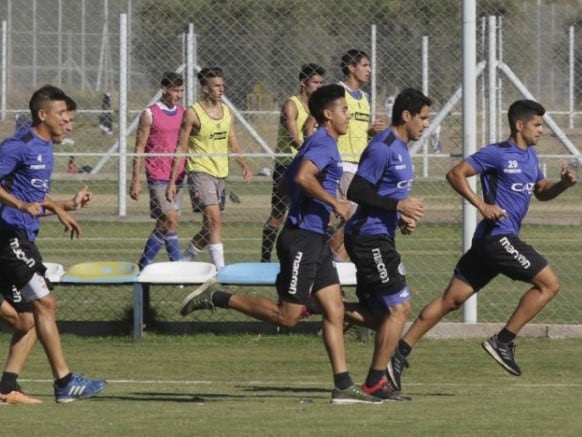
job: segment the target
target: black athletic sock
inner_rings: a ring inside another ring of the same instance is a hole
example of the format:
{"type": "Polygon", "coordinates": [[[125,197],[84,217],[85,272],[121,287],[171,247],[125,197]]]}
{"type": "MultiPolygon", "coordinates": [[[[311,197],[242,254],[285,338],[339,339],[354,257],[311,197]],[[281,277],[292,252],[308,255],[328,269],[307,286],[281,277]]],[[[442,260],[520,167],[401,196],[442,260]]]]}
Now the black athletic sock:
{"type": "Polygon", "coordinates": [[[352,379],[348,372],[344,372],[340,373],[334,374],[334,386],[339,389],[344,390],[350,387],[354,384],[352,379]]]}
{"type": "Polygon", "coordinates": [[[505,343],[505,344],[509,343],[515,339],[516,335],[505,328],[503,328],[497,335],[497,340],[501,343],[505,343]]]}
{"type": "Polygon", "coordinates": [[[406,343],[402,338],[399,342],[398,347],[399,352],[404,356],[407,357],[411,352],[412,351],[412,347],[406,343]]]}
{"type": "Polygon", "coordinates": [[[0,380],[0,393],[7,394],[14,390],[18,389],[17,379],[19,375],[14,373],[8,372],[4,372],[0,380]]]}
{"type": "Polygon", "coordinates": [[[261,262],[271,262],[271,255],[276,238],[277,237],[278,229],[270,225],[265,224],[262,235],[261,258],[261,262]]]}
{"type": "Polygon", "coordinates": [[[62,378],[58,379],[55,381],[55,385],[60,388],[63,388],[67,386],[71,380],[72,378],[72,373],[69,373],[62,378]]]}
{"type": "Polygon", "coordinates": [[[367,387],[372,387],[376,385],[384,376],[387,372],[384,370],[378,370],[370,368],[368,373],[367,378],[365,383],[367,387]]]}
{"type": "Polygon", "coordinates": [[[232,294],[227,292],[221,291],[217,291],[213,294],[212,299],[212,303],[217,307],[224,308],[228,308],[228,303],[232,294]]]}

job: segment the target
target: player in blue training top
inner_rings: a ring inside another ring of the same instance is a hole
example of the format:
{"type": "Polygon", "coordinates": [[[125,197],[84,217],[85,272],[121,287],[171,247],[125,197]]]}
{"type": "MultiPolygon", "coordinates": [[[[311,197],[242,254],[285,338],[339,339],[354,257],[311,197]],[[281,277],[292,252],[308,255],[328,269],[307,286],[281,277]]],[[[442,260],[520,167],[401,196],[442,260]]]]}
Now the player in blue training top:
{"type": "Polygon", "coordinates": [[[410,295],[405,278],[405,270],[395,246],[396,231],[400,227],[403,234],[410,234],[423,214],[424,206],[421,198],[409,196],[414,176],[414,170],[408,147],[409,142],[419,140],[429,123],[430,106],[433,101],[417,90],[409,88],[398,94],[393,107],[392,125],[374,137],[363,152],[358,165],[358,169],[347,192],[348,199],[358,204],[358,208],[345,226],[345,247],[357,270],[357,305],[346,303],[346,319],[376,330],[374,354],[367,378],[362,388],[364,392],[384,399],[395,400],[411,400],[391,387],[386,378],[386,366],[395,349],[411,310],[410,295]]]}
{"type": "Polygon", "coordinates": [[[533,285],[521,298],[519,304],[501,331],[484,342],[483,347],[500,365],[512,375],[518,376],[522,373],[515,360],[513,340],[523,327],[531,320],[555,297],[559,290],[559,279],[544,257],[531,246],[520,240],[519,235],[522,221],[527,212],[532,194],[540,201],[551,200],[576,183],[576,172],[564,165],[558,182],[550,182],[542,174],[534,147],[543,133],[543,116],[546,110],[539,103],[529,100],[517,100],[509,107],[508,118],[511,134],[507,141],[488,145],[455,166],[447,174],[447,179],[453,188],[465,199],[477,208],[483,217],[474,234],[472,246],[458,261],[449,285],[442,296],[435,299],[421,310],[419,315],[399,344],[388,366],[389,377],[396,387],[400,387],[401,372],[408,365],[407,357],[416,343],[449,312],[460,308],[465,301],[488,284],[498,274],[533,285]],[[483,200],[479,197],[469,185],[468,178],[478,174],[481,178],[483,200]]]}
{"type": "MultiPolygon", "coordinates": [[[[53,143],[62,141],[69,125],[71,114],[67,106],[68,97],[58,88],[47,85],[33,93],[29,103],[32,119],[32,126],[3,141],[0,145],[0,302],[1,316],[10,321],[16,333],[11,344],[11,354],[17,348],[24,354],[30,350],[29,340],[34,342],[35,338],[27,335],[32,328],[36,329],[36,334],[43,345],[55,379],[54,388],[56,402],[65,403],[93,396],[102,391],[106,384],[105,380],[91,380],[78,373],[71,373],[65,361],[56,321],[56,299],[51,293],[44,277],[45,269],[35,240],[39,230],[39,220],[41,216],[51,213],[56,215],[73,237],[79,235],[81,230],[74,218],[66,212],[75,201],[54,201],[48,196],[54,160],[53,143]],[[34,318],[15,316],[11,309],[21,312],[32,311],[34,318]]],[[[0,403],[21,403],[18,399],[14,402],[5,395],[0,395],[0,403]]],[[[1,378],[4,385],[6,374],[1,378]]]]}
{"type": "Polygon", "coordinates": [[[332,212],[339,216],[341,220],[346,220],[350,213],[349,203],[336,198],[337,186],[342,173],[337,145],[337,137],[346,133],[350,118],[343,88],[335,83],[317,89],[310,97],[308,103],[310,112],[319,125],[318,130],[308,138],[298,152],[281,183],[289,197],[290,205],[288,216],[284,228],[277,239],[276,248],[281,270],[276,279],[276,286],[279,299],[278,304],[263,297],[230,294],[219,289],[219,285],[211,280],[190,294],[185,300],[181,315],[197,310],[217,307],[233,309],[255,318],[280,326],[293,329],[304,315],[306,302],[312,294],[321,307],[323,315],[323,338],[334,375],[334,385],[331,402],[335,404],[368,403],[382,403],[381,399],[365,394],[352,380],[347,368],[343,335],[343,324],[344,310],[338,276],[325,233],[332,212]]]}

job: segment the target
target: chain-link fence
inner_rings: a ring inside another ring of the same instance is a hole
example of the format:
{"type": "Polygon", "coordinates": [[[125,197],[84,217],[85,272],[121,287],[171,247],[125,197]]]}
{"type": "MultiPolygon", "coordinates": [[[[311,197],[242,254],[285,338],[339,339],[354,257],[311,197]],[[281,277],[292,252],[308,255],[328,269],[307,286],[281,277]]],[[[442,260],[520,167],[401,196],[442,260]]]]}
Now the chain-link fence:
{"type": "MultiPolygon", "coordinates": [[[[163,71],[187,72],[184,67],[220,66],[226,74],[226,96],[240,116],[235,127],[255,176],[251,184],[242,183],[237,164],[232,165],[226,192],[239,203],[227,199],[223,235],[227,263],[260,260],[262,228],[269,214],[272,181],[265,169],[272,170],[280,108],[285,99],[299,91],[298,76],[300,65],[313,61],[325,67],[327,84],[341,80],[340,58],[348,49],[357,48],[370,53],[374,75],[367,87],[376,116],[389,120],[390,99],[403,87],[423,88],[434,100],[435,116],[449,106],[437,132],[414,154],[417,178],[413,192],[426,198],[427,216],[413,236],[398,239],[417,310],[445,288],[461,249],[461,201],[444,180],[444,173],[462,157],[462,110],[458,92],[462,83],[462,1],[370,1],[238,0],[234,1],[76,0],[0,1],[0,16],[3,22],[3,82],[1,134],[12,134],[17,116],[25,114],[30,92],[46,82],[63,87],[79,104],[75,131],[63,144],[55,146],[57,157],[53,187],[55,197],[68,196],[87,183],[97,196],[89,209],[77,212],[85,231],[81,240],[69,242],[61,238],[59,224],[47,219],[38,241],[46,260],[69,266],[80,261],[109,260],[137,261],[152,227],[147,196],[135,202],[119,191],[119,177],[131,177],[131,152],[121,161],[119,152],[120,14],[128,14],[127,150],[133,150],[137,117],[157,93],[163,71]],[[128,166],[120,173],[119,162],[128,166]]],[[[492,94],[495,98],[497,139],[508,136],[504,111],[511,101],[522,96],[524,89],[545,105],[560,131],[547,133],[537,149],[549,178],[557,178],[561,162],[570,161],[573,150],[562,138],[576,145],[582,132],[576,128],[580,117],[580,79],[582,72],[582,9],[576,1],[514,1],[481,0],[477,2],[477,63],[488,63],[492,32],[495,36],[495,61],[499,63],[494,92],[490,94],[486,67],[478,78],[478,145],[491,141],[488,106],[492,94]],[[497,17],[492,29],[488,17],[497,17]]],[[[551,323],[577,323],[582,315],[582,300],[578,298],[582,267],[578,252],[580,245],[580,187],[574,187],[552,203],[533,202],[522,236],[547,255],[562,279],[562,293],[536,320],[551,323]]],[[[62,319],[116,320],[127,316],[124,307],[130,305],[130,289],[103,289],[103,294],[60,288],[62,319]],[[104,301],[113,301],[118,310],[104,309],[104,301]]],[[[526,286],[498,278],[479,297],[479,321],[502,321],[508,316],[526,286]]],[[[160,321],[176,320],[176,306],[187,290],[159,287],[152,289],[152,304],[160,321]]],[[[179,233],[183,248],[200,226],[201,215],[192,213],[185,195],[179,233]]],[[[200,94],[196,82],[187,87],[185,101],[200,94]]],[[[212,317],[221,321],[238,317],[224,311],[212,317]]],[[[163,250],[157,260],[167,260],[163,250]]],[[[208,261],[206,252],[198,259],[208,261]]]]}

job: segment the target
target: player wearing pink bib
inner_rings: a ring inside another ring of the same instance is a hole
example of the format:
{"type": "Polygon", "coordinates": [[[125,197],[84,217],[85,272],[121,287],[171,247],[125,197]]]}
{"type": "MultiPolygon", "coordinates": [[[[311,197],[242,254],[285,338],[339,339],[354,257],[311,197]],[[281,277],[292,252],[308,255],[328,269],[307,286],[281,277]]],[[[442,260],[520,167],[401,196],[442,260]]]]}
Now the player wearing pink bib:
{"type": "Polygon", "coordinates": [[[138,264],[141,269],[153,261],[163,245],[165,245],[170,261],[176,261],[180,259],[180,248],[177,232],[182,193],[182,183],[184,176],[184,166],[180,167],[177,182],[178,190],[173,201],[167,201],[165,194],[171,172],[173,155],[176,149],[182,119],[185,109],[179,102],[182,97],[184,89],[182,76],[173,72],[164,73],[161,83],[162,95],[159,101],[145,109],[141,114],[138,126],[133,164],[133,171],[130,195],[132,199],[138,200],[142,192],[140,177],[142,164],[145,160],[146,177],[150,195],[150,209],[151,217],[156,219],[156,224],[146,243],[138,264]]]}

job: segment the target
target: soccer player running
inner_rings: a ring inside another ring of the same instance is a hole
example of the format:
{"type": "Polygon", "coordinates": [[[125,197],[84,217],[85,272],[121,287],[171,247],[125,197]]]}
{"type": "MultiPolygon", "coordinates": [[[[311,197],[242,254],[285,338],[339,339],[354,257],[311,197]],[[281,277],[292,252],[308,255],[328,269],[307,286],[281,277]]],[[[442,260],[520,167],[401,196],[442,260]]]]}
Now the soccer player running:
{"type": "Polygon", "coordinates": [[[144,160],[143,153],[155,155],[145,157],[145,169],[150,198],[150,216],[156,220],[155,227],[148,238],[138,263],[140,270],[153,261],[160,250],[165,245],[170,261],[177,261],[181,259],[180,246],[177,233],[182,194],[182,184],[184,177],[184,160],[181,161],[176,180],[176,192],[173,201],[166,200],[166,191],[170,177],[173,156],[154,156],[158,154],[175,154],[180,127],[185,109],[180,103],[184,90],[184,84],[182,76],[174,72],[165,72],[161,80],[161,99],[144,110],[140,117],[137,130],[132,178],[130,189],[130,197],[138,201],[142,191],[140,177],[142,164],[144,160]]]}
{"type": "Polygon", "coordinates": [[[33,93],[29,105],[32,117],[32,126],[3,141],[0,147],[2,154],[0,167],[0,316],[10,324],[14,330],[8,361],[2,379],[2,394],[0,403],[37,403],[21,394],[16,379],[33,346],[37,336],[42,344],[50,364],[55,381],[54,386],[55,400],[59,403],[67,403],[94,396],[105,388],[107,381],[100,379],[88,379],[83,374],[71,372],[66,364],[56,321],[56,298],[51,293],[44,277],[45,267],[35,242],[40,226],[40,217],[49,213],[56,214],[72,237],[80,235],[81,229],[76,221],[66,210],[77,209],[90,200],[91,194],[84,189],[70,201],[54,201],[48,196],[54,160],[53,144],[62,140],[72,127],[72,112],[67,108],[71,100],[58,88],[46,85],[33,93]]]}
{"type": "MultiPolygon", "coordinates": [[[[325,69],[319,65],[310,63],[302,65],[299,75],[300,89],[298,94],[287,99],[281,108],[276,153],[281,154],[295,155],[303,143],[304,139],[303,130],[304,124],[309,115],[308,100],[313,92],[323,85],[325,69]]],[[[276,157],[273,175],[273,184],[271,200],[271,212],[263,228],[261,251],[261,262],[270,262],[272,250],[279,230],[285,218],[288,208],[288,197],[279,193],[278,186],[294,156],[276,157]]]]}
{"type": "Polygon", "coordinates": [[[348,190],[347,197],[358,204],[358,208],[345,227],[345,247],[357,270],[357,286],[356,291],[359,305],[346,304],[346,320],[370,327],[376,331],[374,352],[370,368],[362,390],[370,395],[389,400],[411,400],[391,387],[386,378],[386,366],[395,349],[411,310],[410,295],[405,276],[405,269],[395,245],[396,232],[400,227],[402,234],[409,235],[414,229],[417,221],[423,217],[424,204],[421,198],[409,196],[414,177],[414,170],[407,143],[419,140],[429,124],[429,108],[432,103],[430,99],[416,89],[409,88],[402,91],[395,99],[391,126],[373,138],[364,151],[358,165],[358,169],[348,190]]]}
{"type": "Polygon", "coordinates": [[[304,315],[306,302],[312,294],[321,307],[323,315],[323,340],[332,366],[334,385],[331,400],[332,404],[371,403],[382,403],[381,399],[365,394],[352,380],[347,368],[343,335],[343,324],[344,310],[338,276],[325,234],[331,212],[343,220],[349,218],[350,210],[348,203],[336,198],[337,185],[342,173],[336,139],[345,133],[350,119],[343,87],[333,84],[318,88],[309,99],[309,109],[320,127],[304,143],[289,168],[281,184],[289,195],[290,207],[285,225],[277,240],[276,247],[281,269],[275,282],[279,299],[278,304],[263,297],[230,294],[219,289],[219,285],[212,279],[186,297],[181,314],[186,315],[193,311],[217,307],[233,309],[255,318],[280,326],[294,328],[304,315]]]}
{"type": "Polygon", "coordinates": [[[558,277],[545,258],[532,247],[519,238],[520,227],[529,207],[532,194],[541,201],[551,200],[576,183],[576,173],[566,166],[562,167],[560,180],[554,183],[546,179],[540,168],[535,146],[543,132],[544,107],[535,101],[519,100],[512,103],[508,111],[510,138],[505,141],[488,145],[455,166],[447,174],[447,180],[460,195],[478,209],[483,218],[476,228],[471,247],[458,261],[449,285],[442,295],[425,306],[400,342],[388,365],[387,372],[394,387],[400,389],[402,372],[408,364],[408,356],[417,342],[448,313],[461,307],[464,302],[484,287],[499,274],[531,284],[506,324],[499,332],[482,343],[485,350],[509,373],[516,376],[521,375],[521,370],[515,359],[513,342],[520,330],[542,310],[558,293],[560,285],[558,277]],[[468,183],[468,178],[478,174],[481,178],[483,198],[479,197],[468,183]]]}
{"type": "Polygon", "coordinates": [[[201,101],[193,104],[184,112],[179,135],[179,141],[173,161],[170,179],[165,195],[169,201],[174,201],[178,192],[177,183],[184,159],[183,155],[189,150],[187,165],[189,192],[194,212],[202,211],[203,221],[201,230],[193,236],[182,256],[182,260],[188,261],[194,258],[207,246],[212,263],[220,270],[225,264],[222,237],[222,213],[225,203],[225,180],[229,173],[228,152],[239,155],[235,157],[242,170],[243,179],[249,183],[253,177],[245,157],[241,156],[242,150],[233,128],[233,118],[229,108],[221,101],[225,88],[223,71],[217,67],[206,67],[199,72],[198,77],[204,96],[201,101]]]}
{"type": "MultiPolygon", "coordinates": [[[[386,122],[378,116],[372,124],[372,110],[367,95],[362,88],[369,80],[372,68],[368,54],[361,50],[351,49],[341,56],[341,70],[344,77],[340,83],[346,90],[346,99],[351,116],[350,125],[347,133],[338,140],[338,147],[342,160],[343,174],[338,187],[339,198],[347,199],[347,191],[358,168],[358,162],[363,151],[366,147],[369,139],[386,128],[386,122]]],[[[344,246],[344,228],[340,225],[333,234],[330,243],[336,259],[340,261],[348,261],[348,255],[344,246]]],[[[356,208],[357,204],[351,203],[353,213],[356,208]]]]}

